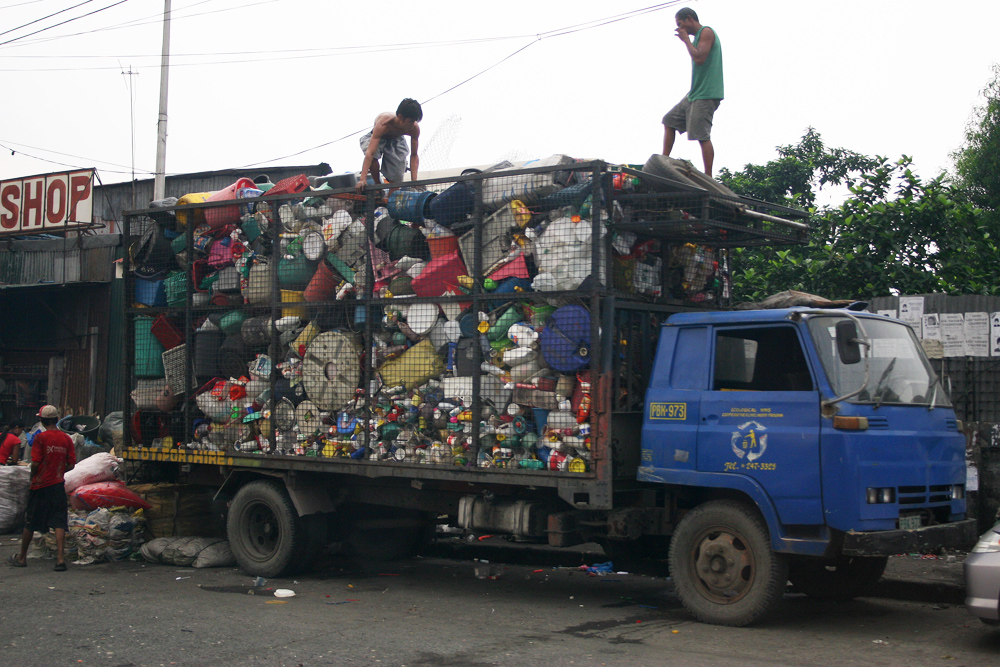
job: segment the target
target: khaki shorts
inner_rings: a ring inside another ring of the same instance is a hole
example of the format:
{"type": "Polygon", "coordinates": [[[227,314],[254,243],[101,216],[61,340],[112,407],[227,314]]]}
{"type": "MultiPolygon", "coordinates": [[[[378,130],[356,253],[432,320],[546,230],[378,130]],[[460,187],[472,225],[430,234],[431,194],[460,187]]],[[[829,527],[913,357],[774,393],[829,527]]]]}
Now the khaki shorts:
{"type": "Polygon", "coordinates": [[[705,141],[710,139],[714,113],[721,103],[721,99],[702,99],[691,101],[686,96],[664,116],[662,121],[665,126],[672,128],[681,133],[687,132],[689,140],[705,141]]]}

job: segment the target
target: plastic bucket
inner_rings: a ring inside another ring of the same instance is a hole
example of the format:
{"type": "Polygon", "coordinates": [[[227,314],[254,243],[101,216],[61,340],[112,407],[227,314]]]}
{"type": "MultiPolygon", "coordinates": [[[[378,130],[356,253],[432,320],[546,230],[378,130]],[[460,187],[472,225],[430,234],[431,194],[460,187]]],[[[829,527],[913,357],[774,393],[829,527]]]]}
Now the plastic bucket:
{"type": "Polygon", "coordinates": [[[430,217],[429,205],[437,193],[416,191],[398,190],[389,196],[388,207],[389,215],[394,219],[417,223],[422,223],[426,217],[430,217]]]}
{"type": "Polygon", "coordinates": [[[291,290],[302,290],[308,285],[316,270],[316,262],[311,261],[303,255],[298,255],[293,260],[283,259],[278,263],[278,279],[279,283],[283,288],[291,290]]]}
{"type": "Polygon", "coordinates": [[[459,238],[456,236],[445,236],[443,237],[432,237],[427,239],[427,243],[430,251],[431,259],[436,258],[447,254],[459,250],[459,238]]]}
{"type": "Polygon", "coordinates": [[[471,182],[466,181],[454,184],[434,198],[429,203],[429,216],[442,225],[449,228],[456,224],[464,221],[474,208],[474,188],[471,182]]]}
{"type": "Polygon", "coordinates": [[[234,310],[222,316],[219,321],[218,325],[221,330],[227,334],[234,334],[240,332],[242,327],[243,322],[247,319],[247,315],[239,310],[234,310]]]}
{"type": "MultiPolygon", "coordinates": [[[[241,213],[239,205],[205,209],[204,213],[205,221],[212,229],[239,222],[241,213]]],[[[255,188],[253,181],[247,178],[241,178],[233,184],[221,190],[210,195],[206,201],[210,202],[235,200],[240,189],[255,188]]]]}
{"type": "Polygon", "coordinates": [[[310,302],[325,301],[329,301],[335,299],[337,287],[340,281],[339,277],[331,265],[327,262],[323,260],[318,266],[312,278],[303,293],[305,300],[310,302]]]}
{"type": "Polygon", "coordinates": [[[305,300],[303,291],[285,290],[281,290],[281,301],[285,304],[301,304],[299,305],[287,305],[282,308],[282,317],[293,317],[306,318],[307,312],[304,304],[305,300]]]}
{"type": "Polygon", "coordinates": [[[136,277],[135,282],[135,301],[143,305],[154,307],[161,307],[167,305],[165,288],[163,279],[148,280],[136,277]]]}
{"type": "Polygon", "coordinates": [[[152,328],[154,321],[153,317],[140,316],[135,319],[135,361],[134,372],[136,377],[143,378],[163,378],[165,374],[161,356],[165,349],[152,333],[152,328]]]}

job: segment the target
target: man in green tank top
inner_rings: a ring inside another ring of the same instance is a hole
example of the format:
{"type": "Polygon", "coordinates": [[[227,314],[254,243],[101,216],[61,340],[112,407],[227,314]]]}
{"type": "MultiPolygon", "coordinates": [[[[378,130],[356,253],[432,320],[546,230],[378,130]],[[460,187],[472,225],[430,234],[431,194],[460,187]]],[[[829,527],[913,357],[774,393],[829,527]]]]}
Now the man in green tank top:
{"type": "Polygon", "coordinates": [[[724,96],[722,53],[720,40],[714,30],[700,24],[696,13],[691,8],[682,8],[675,16],[677,36],[685,45],[692,60],[692,84],[689,93],[662,118],[665,129],[663,145],[663,155],[670,155],[677,132],[687,132],[689,140],[700,141],[705,173],[711,176],[714,157],[714,147],[710,139],[714,113],[724,96]]]}

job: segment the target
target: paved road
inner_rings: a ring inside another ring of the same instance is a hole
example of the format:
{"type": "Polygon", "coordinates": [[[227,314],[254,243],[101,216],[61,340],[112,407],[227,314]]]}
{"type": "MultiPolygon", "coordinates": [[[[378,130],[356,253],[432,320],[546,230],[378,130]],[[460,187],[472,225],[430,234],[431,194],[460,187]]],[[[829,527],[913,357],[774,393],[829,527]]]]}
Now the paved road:
{"type": "MultiPolygon", "coordinates": [[[[507,566],[497,579],[477,579],[476,568],[488,576],[490,565],[437,557],[396,563],[362,572],[336,565],[300,578],[267,581],[265,589],[254,589],[251,579],[233,568],[198,570],[125,562],[71,568],[67,573],[53,573],[50,561],[32,561],[26,570],[0,566],[0,664],[11,667],[68,665],[112,667],[174,665],[318,666],[343,665],[430,667],[648,665],[819,665],[899,665],[1000,666],[1000,631],[983,626],[960,607],[875,599],[836,604],[787,595],[781,613],[770,623],[752,628],[723,628],[695,623],[684,611],[664,578],[636,575],[589,576],[577,570],[525,564],[507,566]],[[279,601],[268,588],[294,589],[297,596],[279,601]]],[[[4,559],[12,549],[8,545],[0,551],[4,559]]]]}

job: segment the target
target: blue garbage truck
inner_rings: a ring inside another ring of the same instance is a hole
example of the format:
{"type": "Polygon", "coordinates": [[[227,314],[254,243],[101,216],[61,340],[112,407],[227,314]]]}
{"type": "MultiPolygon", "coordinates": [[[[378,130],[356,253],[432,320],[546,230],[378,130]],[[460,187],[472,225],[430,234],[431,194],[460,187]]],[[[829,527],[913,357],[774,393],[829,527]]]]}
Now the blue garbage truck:
{"type": "Polygon", "coordinates": [[[790,583],[803,594],[836,599],[864,595],[880,577],[890,554],[965,546],[975,540],[974,522],[965,519],[965,447],[960,424],[913,331],[899,321],[801,294],[799,307],[731,310],[734,249],[803,243],[809,220],[803,211],[735,195],[682,162],[654,155],[645,165],[619,165],[554,156],[533,164],[497,167],[395,188],[373,184],[361,195],[348,183],[262,183],[188,196],[125,215],[131,262],[125,278],[128,399],[124,453],[134,479],[206,485],[225,506],[227,538],[243,571],[268,577],[305,570],[331,542],[364,559],[392,559],[416,553],[443,523],[472,535],[488,534],[562,547],[598,541],[613,558],[666,559],[683,606],[703,622],[743,626],[774,609],[790,583]]]}

